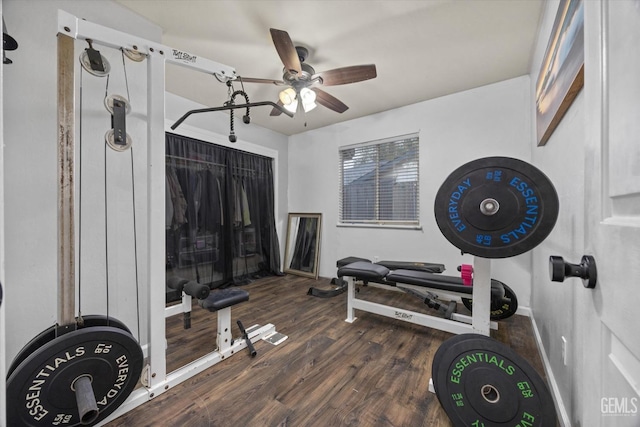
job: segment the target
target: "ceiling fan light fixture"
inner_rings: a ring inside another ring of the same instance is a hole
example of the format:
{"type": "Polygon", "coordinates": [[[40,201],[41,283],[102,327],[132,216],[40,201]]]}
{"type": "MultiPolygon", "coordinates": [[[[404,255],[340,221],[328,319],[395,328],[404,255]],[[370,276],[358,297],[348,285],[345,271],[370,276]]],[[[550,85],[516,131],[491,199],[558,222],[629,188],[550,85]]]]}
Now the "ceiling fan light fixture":
{"type": "Polygon", "coordinates": [[[306,87],[301,89],[300,94],[303,103],[314,103],[316,98],[316,93],[308,88],[307,89],[306,87]]]}
{"type": "Polygon", "coordinates": [[[284,108],[291,112],[295,114],[297,110],[298,104],[298,102],[295,98],[293,101],[288,104],[284,104],[284,108]]]}
{"type": "Polygon", "coordinates": [[[297,106],[296,94],[297,95],[294,89],[292,88],[287,88],[279,93],[279,98],[282,103],[286,106],[290,105],[295,102],[297,106]]]}
{"type": "Polygon", "coordinates": [[[308,112],[312,110],[317,107],[317,104],[315,102],[311,101],[312,102],[307,102],[303,101],[303,108],[305,112],[308,112]]]}
{"type": "Polygon", "coordinates": [[[300,96],[303,106],[304,112],[308,112],[316,108],[317,104],[315,103],[316,97],[316,93],[308,88],[302,88],[300,92],[300,96]]]}

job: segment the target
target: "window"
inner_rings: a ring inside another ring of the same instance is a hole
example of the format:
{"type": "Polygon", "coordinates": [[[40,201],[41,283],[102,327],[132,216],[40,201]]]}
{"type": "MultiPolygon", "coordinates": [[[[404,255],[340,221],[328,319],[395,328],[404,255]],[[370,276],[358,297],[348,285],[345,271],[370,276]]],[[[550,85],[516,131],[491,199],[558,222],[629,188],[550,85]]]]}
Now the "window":
{"type": "Polygon", "coordinates": [[[411,134],[339,148],[340,190],[340,224],[385,225],[419,225],[419,141],[418,134],[411,134]]]}

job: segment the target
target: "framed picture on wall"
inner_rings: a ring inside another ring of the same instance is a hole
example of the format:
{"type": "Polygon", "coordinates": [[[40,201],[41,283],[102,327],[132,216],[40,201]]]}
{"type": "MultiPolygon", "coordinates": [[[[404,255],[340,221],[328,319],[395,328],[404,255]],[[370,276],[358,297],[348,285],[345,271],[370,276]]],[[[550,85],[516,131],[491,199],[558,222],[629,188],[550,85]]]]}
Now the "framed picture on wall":
{"type": "Polygon", "coordinates": [[[535,96],[536,100],[536,129],[538,146],[544,146],[584,84],[584,13],[583,0],[561,0],[558,9],[550,38],[537,80],[535,96]]]}

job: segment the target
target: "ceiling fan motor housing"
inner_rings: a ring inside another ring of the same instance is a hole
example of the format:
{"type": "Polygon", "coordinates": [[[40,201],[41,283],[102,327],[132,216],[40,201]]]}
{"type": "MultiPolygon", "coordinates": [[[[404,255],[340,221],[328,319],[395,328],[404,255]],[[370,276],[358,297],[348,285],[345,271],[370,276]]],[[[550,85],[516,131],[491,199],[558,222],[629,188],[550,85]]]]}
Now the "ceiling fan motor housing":
{"type": "Polygon", "coordinates": [[[302,46],[296,46],[295,48],[298,55],[298,57],[301,63],[305,62],[309,55],[309,50],[306,48],[302,46]]]}

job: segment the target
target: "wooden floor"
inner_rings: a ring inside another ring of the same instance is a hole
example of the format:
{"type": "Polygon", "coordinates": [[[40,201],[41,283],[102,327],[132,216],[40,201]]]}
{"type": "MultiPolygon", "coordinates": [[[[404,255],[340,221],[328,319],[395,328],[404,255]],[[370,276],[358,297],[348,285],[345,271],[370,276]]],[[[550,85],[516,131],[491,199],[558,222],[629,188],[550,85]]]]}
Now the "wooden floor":
{"type": "MultiPolygon", "coordinates": [[[[326,299],[308,296],[307,291],[311,286],[329,288],[329,281],[323,278],[319,281],[289,275],[262,279],[244,287],[250,294],[250,301],[233,306],[232,321],[234,336],[240,335],[235,322],[239,318],[247,329],[250,325],[271,323],[289,338],[277,347],[262,340],[254,344],[258,354],[252,359],[245,350],[190,379],[110,423],[108,427],[125,426],[261,426],[451,426],[436,396],[428,391],[432,357],[438,348],[451,334],[368,313],[357,311],[358,319],[352,324],[346,323],[346,294],[326,299]]],[[[216,315],[194,306],[191,330],[183,330],[181,314],[167,319],[168,372],[215,349],[216,315]]],[[[493,337],[513,348],[544,375],[529,319],[520,315],[500,322],[500,329],[492,333],[493,337]]],[[[360,298],[425,312],[429,309],[416,298],[405,294],[366,287],[361,289],[360,298]]]]}

